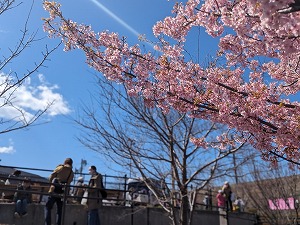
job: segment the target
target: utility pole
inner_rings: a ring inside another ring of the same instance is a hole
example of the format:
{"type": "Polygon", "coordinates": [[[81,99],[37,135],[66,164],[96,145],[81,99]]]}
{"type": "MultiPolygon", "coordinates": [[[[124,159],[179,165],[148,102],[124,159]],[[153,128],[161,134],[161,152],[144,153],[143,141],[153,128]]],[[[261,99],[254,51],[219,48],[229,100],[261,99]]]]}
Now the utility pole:
{"type": "Polygon", "coordinates": [[[235,183],[238,184],[239,182],[238,177],[237,166],[236,157],[236,153],[233,153],[233,164],[234,168],[233,166],[234,173],[235,183]]]}

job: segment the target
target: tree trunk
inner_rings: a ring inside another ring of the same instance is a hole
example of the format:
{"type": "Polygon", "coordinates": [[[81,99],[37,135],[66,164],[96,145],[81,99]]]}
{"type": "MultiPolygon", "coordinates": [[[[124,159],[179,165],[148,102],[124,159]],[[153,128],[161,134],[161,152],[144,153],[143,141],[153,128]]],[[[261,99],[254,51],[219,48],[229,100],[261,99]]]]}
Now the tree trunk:
{"type": "Polygon", "coordinates": [[[185,190],[183,191],[182,192],[182,201],[180,211],[180,225],[188,225],[189,217],[189,200],[187,195],[187,191],[185,190]]]}

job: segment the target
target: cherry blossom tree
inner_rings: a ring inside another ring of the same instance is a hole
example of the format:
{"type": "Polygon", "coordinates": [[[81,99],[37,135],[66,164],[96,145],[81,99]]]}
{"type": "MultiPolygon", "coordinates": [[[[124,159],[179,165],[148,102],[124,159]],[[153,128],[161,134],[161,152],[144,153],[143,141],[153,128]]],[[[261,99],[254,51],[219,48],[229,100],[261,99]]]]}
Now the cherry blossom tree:
{"type": "Polygon", "coordinates": [[[232,130],[228,130],[224,125],[216,124],[209,121],[189,117],[185,114],[172,110],[166,115],[159,107],[150,108],[146,107],[142,98],[128,96],[122,85],[115,84],[102,78],[97,80],[98,92],[92,95],[91,104],[85,103],[81,115],[75,120],[81,130],[81,135],[77,138],[85,147],[98,153],[105,157],[104,161],[109,165],[117,165],[120,172],[129,171],[129,178],[140,178],[151,191],[150,204],[158,205],[167,213],[173,225],[193,225],[193,213],[203,202],[203,192],[210,189],[220,179],[224,180],[234,169],[229,157],[240,152],[252,152],[246,143],[238,143],[233,139],[232,130]],[[202,145],[196,146],[190,141],[195,138],[205,140],[202,145]]]}
{"type": "MultiPolygon", "coordinates": [[[[153,27],[153,32],[158,41],[153,45],[156,53],[148,52],[143,52],[139,45],[129,46],[125,39],[114,33],[108,31],[94,32],[90,26],[78,24],[64,17],[61,11],[59,3],[44,1],[44,7],[49,13],[51,17],[45,19],[44,29],[53,38],[61,38],[65,45],[65,51],[80,48],[86,55],[87,64],[103,74],[107,79],[126,84],[127,93],[133,96],[142,96],[149,107],[159,106],[166,114],[172,109],[182,113],[186,113],[191,117],[209,120],[213,122],[225,124],[229,127],[236,129],[238,138],[243,141],[247,138],[256,149],[260,150],[263,158],[276,164],[277,157],[282,157],[295,162],[299,161],[300,131],[299,102],[294,100],[300,89],[299,73],[300,53],[300,15],[297,9],[298,1],[290,0],[188,0],[181,3],[175,3],[171,16],[167,16],[163,21],[157,22],[153,27]],[[210,36],[219,40],[219,48],[213,61],[205,68],[185,55],[185,46],[189,32],[196,27],[203,27],[210,36]]],[[[202,140],[194,139],[195,145],[202,144],[202,140]]]]}

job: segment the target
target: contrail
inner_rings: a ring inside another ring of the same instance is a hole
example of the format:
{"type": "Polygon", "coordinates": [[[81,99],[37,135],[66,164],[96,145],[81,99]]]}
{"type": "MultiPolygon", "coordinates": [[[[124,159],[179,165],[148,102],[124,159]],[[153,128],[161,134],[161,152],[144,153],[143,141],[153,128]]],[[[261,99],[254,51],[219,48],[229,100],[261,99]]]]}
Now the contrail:
{"type": "Polygon", "coordinates": [[[99,2],[96,0],[91,0],[92,2],[106,13],[112,18],[115,20],[124,27],[131,32],[136,36],[138,37],[140,35],[139,32],[138,32],[124,21],[116,15],[103,5],[99,2]]]}

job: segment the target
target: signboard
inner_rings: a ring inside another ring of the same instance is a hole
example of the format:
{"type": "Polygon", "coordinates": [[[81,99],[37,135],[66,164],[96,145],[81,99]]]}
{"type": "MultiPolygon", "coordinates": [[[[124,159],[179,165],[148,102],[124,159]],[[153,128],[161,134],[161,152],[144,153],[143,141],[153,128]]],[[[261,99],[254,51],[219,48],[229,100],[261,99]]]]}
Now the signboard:
{"type": "Polygon", "coordinates": [[[283,199],[283,198],[271,200],[270,199],[268,200],[269,206],[271,210],[284,210],[295,209],[295,202],[293,197],[289,197],[291,198],[283,199]]]}

